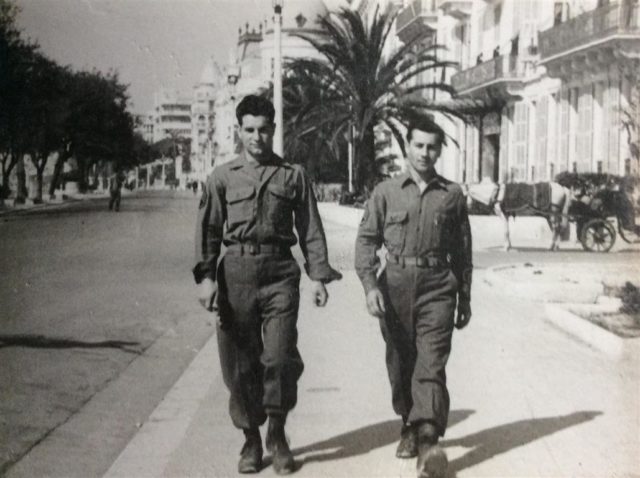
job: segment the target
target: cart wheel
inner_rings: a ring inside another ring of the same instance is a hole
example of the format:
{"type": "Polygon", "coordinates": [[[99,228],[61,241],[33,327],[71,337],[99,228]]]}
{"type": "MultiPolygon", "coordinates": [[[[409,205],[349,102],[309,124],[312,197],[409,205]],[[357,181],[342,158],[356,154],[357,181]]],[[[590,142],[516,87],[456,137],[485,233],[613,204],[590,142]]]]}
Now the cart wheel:
{"type": "Polygon", "coordinates": [[[583,226],[580,240],[585,250],[595,252],[608,252],[614,244],[616,239],[616,232],[612,225],[608,221],[600,219],[592,219],[583,226]]]}

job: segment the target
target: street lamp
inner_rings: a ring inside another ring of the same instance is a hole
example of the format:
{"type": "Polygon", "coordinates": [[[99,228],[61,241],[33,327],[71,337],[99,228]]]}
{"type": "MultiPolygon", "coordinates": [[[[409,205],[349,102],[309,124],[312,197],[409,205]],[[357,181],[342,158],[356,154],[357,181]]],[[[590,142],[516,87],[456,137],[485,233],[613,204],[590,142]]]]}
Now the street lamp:
{"type": "Polygon", "coordinates": [[[283,155],[283,111],[282,88],[282,49],[281,47],[282,33],[281,29],[282,25],[282,16],[283,0],[272,0],[272,5],[274,9],[274,83],[274,103],[276,128],[274,138],[274,143],[273,148],[275,153],[281,156],[283,155]]]}

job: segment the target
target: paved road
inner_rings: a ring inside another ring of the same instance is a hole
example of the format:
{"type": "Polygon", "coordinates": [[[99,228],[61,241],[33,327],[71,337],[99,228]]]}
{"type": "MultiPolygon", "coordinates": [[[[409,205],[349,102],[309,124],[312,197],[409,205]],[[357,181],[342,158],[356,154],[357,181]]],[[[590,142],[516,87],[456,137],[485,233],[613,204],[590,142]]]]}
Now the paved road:
{"type": "Polygon", "coordinates": [[[0,217],[0,268],[2,274],[0,289],[0,473],[46,438],[50,445],[41,460],[50,462],[48,472],[61,475],[96,476],[104,471],[200,349],[213,330],[205,321],[192,319],[197,311],[189,268],[192,261],[192,239],[197,199],[172,197],[165,193],[124,199],[121,213],[108,212],[106,199],[72,203],[59,207],[0,217]],[[81,413],[92,398],[102,396],[100,404],[93,402],[91,410],[99,408],[99,414],[81,413]],[[75,428],[65,434],[52,432],[69,426],[73,420],[75,428]],[[67,461],[59,457],[62,450],[67,461]]]}

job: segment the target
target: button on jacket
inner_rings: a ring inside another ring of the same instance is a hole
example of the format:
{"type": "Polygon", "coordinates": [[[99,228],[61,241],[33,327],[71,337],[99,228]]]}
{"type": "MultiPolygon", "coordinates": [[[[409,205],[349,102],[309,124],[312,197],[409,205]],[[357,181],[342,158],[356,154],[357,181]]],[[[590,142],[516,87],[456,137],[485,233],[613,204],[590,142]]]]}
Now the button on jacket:
{"type": "Polygon", "coordinates": [[[340,274],[332,269],[328,262],[326,240],[310,180],[301,166],[287,163],[273,153],[269,161],[258,164],[249,162],[243,155],[214,169],[207,181],[199,207],[196,237],[196,265],[193,270],[195,280],[199,283],[206,277],[215,280],[217,262],[222,244],[267,244],[288,247],[295,245],[297,241],[293,228],[295,227],[306,262],[305,267],[311,279],[326,282],[339,278],[340,274]]]}
{"type": "Polygon", "coordinates": [[[461,300],[470,300],[472,265],[471,234],[466,205],[466,199],[459,186],[438,175],[429,182],[425,191],[421,193],[419,187],[407,172],[378,185],[373,192],[367,204],[359,229],[356,245],[356,270],[367,292],[376,286],[376,273],[381,263],[375,252],[384,244],[390,254],[409,257],[423,257],[431,254],[446,255],[450,260],[452,270],[458,281],[458,295],[461,300]]]}

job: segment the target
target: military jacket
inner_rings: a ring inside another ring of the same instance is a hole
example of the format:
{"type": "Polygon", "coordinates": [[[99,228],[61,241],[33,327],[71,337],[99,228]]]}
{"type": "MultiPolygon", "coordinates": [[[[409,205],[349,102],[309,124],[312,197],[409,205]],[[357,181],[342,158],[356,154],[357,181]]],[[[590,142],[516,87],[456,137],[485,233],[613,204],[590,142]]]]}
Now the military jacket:
{"type": "Polygon", "coordinates": [[[196,236],[196,264],[193,270],[195,280],[199,283],[205,276],[215,280],[216,267],[222,245],[243,244],[265,244],[291,247],[297,243],[295,228],[306,263],[305,268],[311,279],[326,282],[339,278],[340,274],[331,268],[328,262],[326,240],[311,183],[304,169],[298,165],[289,164],[273,153],[270,160],[261,164],[251,163],[242,155],[230,162],[215,168],[207,180],[199,207],[196,236]]]}
{"type": "Polygon", "coordinates": [[[434,253],[448,258],[458,281],[460,300],[470,300],[472,265],[471,233],[466,205],[466,199],[459,185],[453,183],[438,175],[428,183],[427,187],[422,194],[419,187],[407,172],[396,177],[380,183],[374,190],[367,204],[357,235],[355,264],[357,272],[367,292],[376,286],[376,274],[380,266],[380,260],[376,252],[384,245],[390,254],[408,257],[423,257],[434,253]]]}

